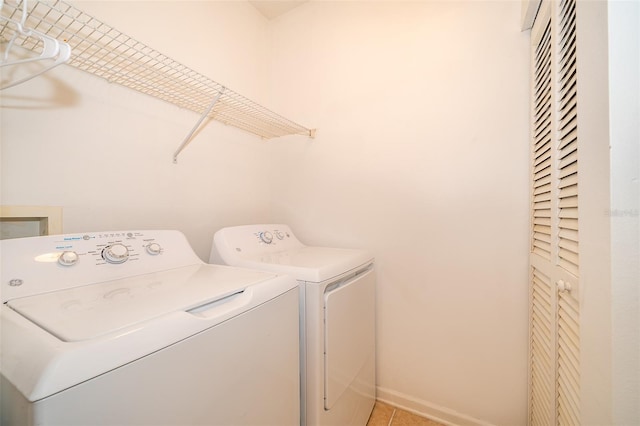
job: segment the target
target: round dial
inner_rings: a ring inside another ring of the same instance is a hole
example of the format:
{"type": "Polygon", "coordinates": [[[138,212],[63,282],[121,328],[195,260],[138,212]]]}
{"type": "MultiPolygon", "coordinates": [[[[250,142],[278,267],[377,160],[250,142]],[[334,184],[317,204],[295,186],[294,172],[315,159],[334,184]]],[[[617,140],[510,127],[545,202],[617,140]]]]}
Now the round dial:
{"type": "Polygon", "coordinates": [[[162,247],[157,243],[151,243],[146,246],[146,248],[147,252],[151,255],[157,255],[161,253],[162,249],[162,247]]]}
{"type": "Polygon", "coordinates": [[[267,232],[263,232],[260,234],[260,238],[264,243],[269,244],[273,241],[273,236],[270,232],[266,231],[267,232]]]}
{"type": "Polygon", "coordinates": [[[275,231],[275,234],[278,239],[281,240],[284,238],[284,234],[280,231],[275,231]]]}
{"type": "Polygon", "coordinates": [[[63,251],[58,258],[58,263],[64,266],[72,266],[76,264],[78,262],[79,258],[78,254],[74,251],[63,251]]]}
{"type": "Polygon", "coordinates": [[[126,246],[120,243],[116,243],[106,247],[102,252],[102,257],[108,262],[114,264],[124,263],[129,257],[129,252],[126,246]]]}

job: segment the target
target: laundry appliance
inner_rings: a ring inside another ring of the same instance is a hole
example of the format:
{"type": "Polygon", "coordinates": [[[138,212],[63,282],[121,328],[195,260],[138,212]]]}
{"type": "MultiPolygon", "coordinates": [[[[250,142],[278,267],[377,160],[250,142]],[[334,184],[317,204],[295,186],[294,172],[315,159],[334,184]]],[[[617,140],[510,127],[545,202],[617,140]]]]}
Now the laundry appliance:
{"type": "Polygon", "coordinates": [[[375,401],[375,291],[374,258],[368,251],[360,250],[306,246],[299,241],[287,225],[277,224],[265,224],[223,228],[215,233],[210,259],[210,263],[219,263],[293,275],[300,285],[301,361],[301,425],[366,425],[375,401]]]}
{"type": "Polygon", "coordinates": [[[0,241],[2,303],[0,307],[1,331],[0,375],[2,398],[1,425],[299,425],[299,290],[295,279],[280,274],[207,264],[198,259],[183,234],[177,231],[151,231],[93,232],[0,241]]]}

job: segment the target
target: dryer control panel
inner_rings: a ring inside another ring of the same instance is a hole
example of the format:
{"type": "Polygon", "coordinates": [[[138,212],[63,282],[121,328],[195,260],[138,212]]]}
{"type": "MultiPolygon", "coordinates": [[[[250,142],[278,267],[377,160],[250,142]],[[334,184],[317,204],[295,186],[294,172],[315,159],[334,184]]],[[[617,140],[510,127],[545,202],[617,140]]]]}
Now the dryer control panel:
{"type": "Polygon", "coordinates": [[[0,292],[3,303],[10,299],[105,281],[203,263],[194,252],[183,234],[178,231],[166,230],[156,231],[132,231],[98,232],[58,235],[4,240],[0,241],[0,254],[2,265],[0,292]]]}
{"type": "Polygon", "coordinates": [[[273,229],[259,230],[253,233],[258,238],[258,243],[271,244],[277,245],[280,242],[284,242],[285,239],[290,239],[292,236],[290,230],[283,230],[280,228],[275,228],[273,229]]]}
{"type": "Polygon", "coordinates": [[[282,224],[259,224],[257,225],[251,225],[223,228],[216,232],[212,246],[212,250],[210,260],[211,263],[225,263],[220,261],[228,256],[235,257],[239,256],[244,257],[253,257],[266,254],[280,253],[280,252],[296,250],[305,247],[294,235],[289,226],[282,224]]]}

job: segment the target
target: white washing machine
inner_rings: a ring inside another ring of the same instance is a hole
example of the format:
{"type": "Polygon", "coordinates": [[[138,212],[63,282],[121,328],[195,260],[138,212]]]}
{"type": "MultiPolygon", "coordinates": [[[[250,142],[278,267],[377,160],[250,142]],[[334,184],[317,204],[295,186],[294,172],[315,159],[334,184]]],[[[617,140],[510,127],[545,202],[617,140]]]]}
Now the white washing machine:
{"type": "Polygon", "coordinates": [[[375,401],[375,296],[374,259],[368,252],[360,250],[304,246],[294,235],[289,226],[281,225],[254,225],[224,228],[215,233],[210,262],[238,266],[291,275],[297,279],[300,285],[301,305],[301,424],[306,425],[366,425],[375,401]]]}
{"type": "Polygon", "coordinates": [[[0,310],[2,336],[0,349],[1,395],[1,425],[299,425],[299,290],[295,279],[279,274],[206,264],[195,255],[185,237],[177,231],[130,231],[61,235],[0,241],[2,303],[0,310]]]}

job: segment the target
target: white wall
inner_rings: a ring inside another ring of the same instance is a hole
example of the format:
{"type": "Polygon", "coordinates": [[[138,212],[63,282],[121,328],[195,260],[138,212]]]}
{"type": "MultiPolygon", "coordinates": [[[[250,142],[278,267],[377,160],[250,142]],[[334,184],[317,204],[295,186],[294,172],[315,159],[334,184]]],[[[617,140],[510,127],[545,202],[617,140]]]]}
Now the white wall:
{"type": "Polygon", "coordinates": [[[402,2],[309,2],[273,22],[272,97],[278,110],[299,115],[301,121],[319,129],[315,141],[281,140],[271,143],[273,165],[273,220],[289,223],[304,241],[314,244],[370,248],[376,255],[378,278],[378,394],[382,399],[434,416],[459,423],[482,421],[509,425],[526,424],[527,348],[528,156],[529,36],[520,32],[520,2],[402,2]]]}
{"type": "MultiPolygon", "coordinates": [[[[198,119],[199,115],[117,86],[64,65],[43,76],[2,92],[1,124],[2,156],[2,205],[63,205],[64,232],[99,230],[174,228],[184,232],[200,257],[207,261],[213,232],[220,227],[235,224],[267,221],[270,190],[263,161],[267,147],[258,137],[212,122],[199,132],[181,155],[177,166],[172,163],[172,154],[198,119]]],[[[207,76],[257,101],[263,101],[266,94],[268,55],[267,21],[246,2],[88,2],[73,3],[85,11],[207,76]]]]}
{"type": "Polygon", "coordinates": [[[611,153],[611,207],[610,211],[612,255],[612,343],[613,371],[612,375],[613,419],[614,424],[640,424],[640,285],[640,187],[640,85],[640,3],[628,1],[613,1],[608,3],[610,139],[611,153]]]}

